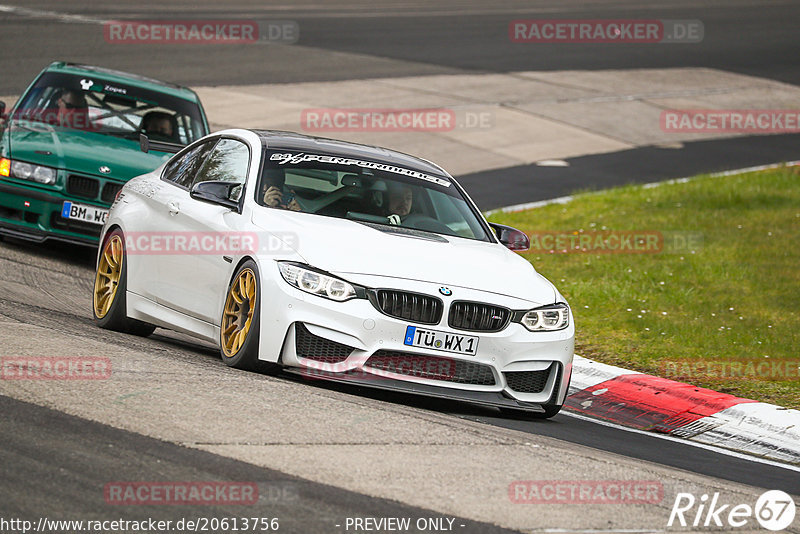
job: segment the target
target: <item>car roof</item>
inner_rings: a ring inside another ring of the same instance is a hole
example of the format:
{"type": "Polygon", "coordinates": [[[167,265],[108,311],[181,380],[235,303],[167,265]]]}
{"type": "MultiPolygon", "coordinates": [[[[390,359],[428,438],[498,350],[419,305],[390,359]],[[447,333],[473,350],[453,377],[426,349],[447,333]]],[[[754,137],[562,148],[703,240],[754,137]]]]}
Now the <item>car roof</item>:
{"type": "Polygon", "coordinates": [[[293,150],[352,158],[357,157],[403,166],[410,169],[451,177],[443,168],[427,160],[400,152],[380,147],[326,138],[310,136],[293,132],[274,130],[259,130],[253,129],[252,132],[259,136],[268,148],[293,150]]]}
{"type": "Polygon", "coordinates": [[[99,77],[105,81],[122,83],[144,89],[157,91],[197,103],[199,102],[199,98],[193,90],[184,86],[139,75],[102,67],[64,62],[53,62],[46,68],[44,72],[52,72],[99,77]]]}

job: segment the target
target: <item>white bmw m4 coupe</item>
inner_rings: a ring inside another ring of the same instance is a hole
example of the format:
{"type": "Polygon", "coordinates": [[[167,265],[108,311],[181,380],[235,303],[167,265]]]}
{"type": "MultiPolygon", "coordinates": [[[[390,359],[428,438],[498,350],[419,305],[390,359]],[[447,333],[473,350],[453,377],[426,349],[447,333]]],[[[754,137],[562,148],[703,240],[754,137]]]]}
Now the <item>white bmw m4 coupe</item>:
{"type": "MultiPolygon", "coordinates": [[[[159,326],[217,343],[224,363],[239,368],[299,373],[304,376],[488,405],[531,418],[553,417],[565,402],[572,367],[575,331],[570,307],[556,288],[514,251],[528,248],[528,236],[510,227],[488,223],[460,185],[446,171],[431,162],[386,149],[277,131],[231,129],[209,135],[182,149],[158,169],[127,182],[114,203],[102,232],[93,296],[93,313],[99,327],[146,336],[159,326]]],[[[142,150],[148,150],[148,138],[142,137],[142,150]]]]}

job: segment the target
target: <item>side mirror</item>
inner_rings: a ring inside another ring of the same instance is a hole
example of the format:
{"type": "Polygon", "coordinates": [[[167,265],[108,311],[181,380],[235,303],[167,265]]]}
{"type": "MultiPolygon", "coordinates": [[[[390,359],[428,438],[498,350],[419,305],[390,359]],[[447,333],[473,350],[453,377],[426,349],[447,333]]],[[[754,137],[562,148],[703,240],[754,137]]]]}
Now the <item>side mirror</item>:
{"type": "Polygon", "coordinates": [[[496,223],[489,223],[489,224],[495,232],[499,241],[502,244],[512,251],[525,251],[530,249],[530,239],[525,233],[512,227],[496,223]]]}
{"type": "Polygon", "coordinates": [[[139,138],[140,150],[146,154],[152,150],[170,153],[176,153],[185,147],[179,144],[165,142],[152,140],[145,134],[141,132],[139,138]]]}
{"type": "Polygon", "coordinates": [[[190,191],[191,198],[219,205],[238,211],[239,207],[239,199],[241,195],[242,188],[242,184],[234,182],[220,181],[208,181],[195,184],[190,191]]]}

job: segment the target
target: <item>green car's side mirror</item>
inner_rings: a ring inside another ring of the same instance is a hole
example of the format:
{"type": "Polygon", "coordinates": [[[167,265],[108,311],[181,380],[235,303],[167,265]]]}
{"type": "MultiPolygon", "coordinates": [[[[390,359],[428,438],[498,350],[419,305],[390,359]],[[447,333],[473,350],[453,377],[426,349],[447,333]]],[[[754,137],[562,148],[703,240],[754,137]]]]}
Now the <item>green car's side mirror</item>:
{"type": "Polygon", "coordinates": [[[6,114],[6,104],[4,101],[0,101],[0,128],[4,127],[7,119],[8,118],[6,114]]]}

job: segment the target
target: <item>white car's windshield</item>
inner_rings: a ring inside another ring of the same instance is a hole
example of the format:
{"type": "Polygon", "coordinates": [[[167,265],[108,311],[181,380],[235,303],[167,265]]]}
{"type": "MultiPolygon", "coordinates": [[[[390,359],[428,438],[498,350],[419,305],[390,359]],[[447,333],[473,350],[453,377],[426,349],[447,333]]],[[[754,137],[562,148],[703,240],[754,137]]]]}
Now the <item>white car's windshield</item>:
{"type": "Polygon", "coordinates": [[[268,151],[256,196],[259,203],[265,206],[357,221],[366,223],[486,241],[487,235],[482,223],[456,186],[449,178],[389,164],[349,157],[284,151],[268,151]]]}
{"type": "Polygon", "coordinates": [[[201,137],[207,133],[198,104],[168,94],[117,83],[106,82],[99,78],[84,77],[59,73],[45,73],[36,81],[17,108],[12,118],[17,121],[28,121],[43,122],[63,129],[84,131],[130,138],[138,141],[140,132],[147,134],[151,139],[185,145],[201,137]]]}

